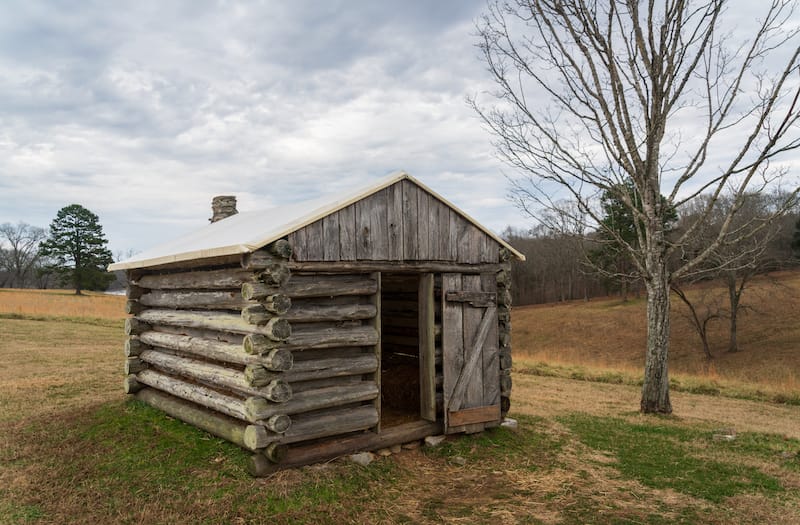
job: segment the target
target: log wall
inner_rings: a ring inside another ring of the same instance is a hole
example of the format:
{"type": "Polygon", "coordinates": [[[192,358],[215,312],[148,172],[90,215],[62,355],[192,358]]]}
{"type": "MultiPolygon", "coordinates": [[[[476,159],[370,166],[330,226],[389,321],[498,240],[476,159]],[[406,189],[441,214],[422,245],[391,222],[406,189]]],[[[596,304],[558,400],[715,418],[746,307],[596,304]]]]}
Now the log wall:
{"type": "Polygon", "coordinates": [[[280,460],[285,445],[374,428],[378,422],[379,368],[375,347],[379,342],[376,299],[379,289],[375,274],[353,272],[330,275],[305,274],[289,271],[287,242],[280,241],[266,250],[242,259],[241,264],[168,270],[131,272],[127,310],[134,315],[126,321],[126,391],[172,415],[273,460],[280,460]]]}
{"type": "MultiPolygon", "coordinates": [[[[131,315],[125,325],[125,391],[177,418],[229,440],[270,462],[280,462],[290,444],[302,451],[322,447],[307,457],[314,457],[334,440],[343,439],[361,443],[360,435],[381,436],[381,359],[400,353],[420,363],[419,276],[402,272],[424,273],[412,264],[387,273],[366,265],[338,263],[324,270],[290,261],[291,247],[284,239],[237,262],[204,267],[131,270],[127,310],[131,315]]],[[[496,249],[473,259],[470,264],[451,264],[467,273],[486,272],[488,266],[496,271],[501,405],[504,416],[510,406],[511,370],[509,269],[496,249]]],[[[435,267],[426,268],[433,287],[435,416],[427,428],[442,428],[442,279],[435,267]]],[[[410,389],[418,396],[421,388],[415,382],[410,389]]],[[[298,453],[291,461],[295,465],[306,452],[298,453]]],[[[443,253],[428,245],[428,254],[443,253]]],[[[371,437],[364,442],[384,442],[371,437]]],[[[464,255],[457,250],[453,257],[464,255]]]]}

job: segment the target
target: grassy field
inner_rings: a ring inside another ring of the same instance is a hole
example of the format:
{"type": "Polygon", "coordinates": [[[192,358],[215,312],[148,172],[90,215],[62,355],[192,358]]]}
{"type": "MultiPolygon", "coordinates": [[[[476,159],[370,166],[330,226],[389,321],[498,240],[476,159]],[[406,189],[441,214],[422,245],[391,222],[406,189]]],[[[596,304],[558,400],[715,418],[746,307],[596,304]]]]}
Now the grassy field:
{"type": "MultiPolygon", "coordinates": [[[[727,325],[725,320],[717,320],[711,323],[710,337],[714,359],[710,362],[704,358],[698,336],[693,331],[686,317],[686,307],[675,297],[672,301],[672,330],[669,367],[677,386],[726,392],[744,397],[800,401],[800,324],[797,312],[800,312],[800,274],[795,272],[759,279],[745,292],[744,302],[748,307],[741,315],[739,322],[739,352],[727,353],[727,325]]],[[[514,349],[518,371],[523,367],[534,373],[625,382],[639,381],[643,370],[646,335],[646,304],[644,298],[622,301],[617,299],[519,307],[514,310],[514,349]]],[[[696,290],[689,293],[693,297],[701,293],[724,294],[725,290],[696,290]]]]}
{"type": "MultiPolygon", "coordinates": [[[[520,421],[518,430],[501,429],[448,441],[439,448],[408,450],[361,467],[342,460],[280,473],[268,479],[253,480],[244,472],[245,454],[235,447],[125,398],[121,391],[122,315],[103,318],[91,309],[84,319],[74,313],[76,308],[66,299],[55,311],[7,312],[0,319],[0,523],[501,523],[800,523],[800,407],[684,392],[673,393],[676,416],[665,418],[638,415],[638,387],[620,382],[579,381],[529,372],[524,361],[515,373],[512,415],[520,421]],[[734,441],[715,440],[715,434],[737,431],[734,441]]],[[[70,299],[83,306],[108,299],[99,297],[70,299]]],[[[576,364],[548,365],[554,370],[577,370],[576,364]]],[[[515,317],[515,331],[526,328],[515,317]]]]}

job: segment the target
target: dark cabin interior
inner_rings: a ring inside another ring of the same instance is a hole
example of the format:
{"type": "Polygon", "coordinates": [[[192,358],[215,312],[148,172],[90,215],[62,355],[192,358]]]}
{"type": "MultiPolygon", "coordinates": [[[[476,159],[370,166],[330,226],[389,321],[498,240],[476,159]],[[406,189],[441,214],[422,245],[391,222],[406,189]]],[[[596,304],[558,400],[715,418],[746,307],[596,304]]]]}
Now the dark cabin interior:
{"type": "Polygon", "coordinates": [[[383,428],[420,420],[420,385],[419,304],[418,300],[419,276],[414,274],[401,274],[383,273],[381,279],[381,424],[383,428]]]}

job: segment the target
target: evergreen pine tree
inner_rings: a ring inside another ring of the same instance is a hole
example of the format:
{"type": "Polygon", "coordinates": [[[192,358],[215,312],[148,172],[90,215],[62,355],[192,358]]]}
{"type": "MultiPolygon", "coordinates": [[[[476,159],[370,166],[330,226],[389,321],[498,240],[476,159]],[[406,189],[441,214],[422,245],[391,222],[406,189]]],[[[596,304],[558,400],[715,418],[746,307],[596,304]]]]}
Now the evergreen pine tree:
{"type": "Polygon", "coordinates": [[[80,205],[72,204],[61,209],[50,225],[48,238],[40,245],[40,254],[52,261],[48,268],[58,275],[63,284],[70,282],[79,296],[83,289],[96,290],[104,290],[115,277],[106,271],[106,266],[113,262],[110,250],[106,247],[107,242],[97,215],[80,205]]]}

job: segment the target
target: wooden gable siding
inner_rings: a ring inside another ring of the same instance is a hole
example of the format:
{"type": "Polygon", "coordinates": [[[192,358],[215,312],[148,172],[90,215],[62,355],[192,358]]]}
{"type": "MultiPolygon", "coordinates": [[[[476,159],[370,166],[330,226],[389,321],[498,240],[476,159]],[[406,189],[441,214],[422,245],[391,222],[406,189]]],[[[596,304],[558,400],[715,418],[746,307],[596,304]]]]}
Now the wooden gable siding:
{"type": "Polygon", "coordinates": [[[496,241],[435,197],[408,180],[402,180],[290,234],[289,239],[294,251],[293,258],[298,261],[441,261],[474,264],[498,262],[500,246],[496,241]]]}

